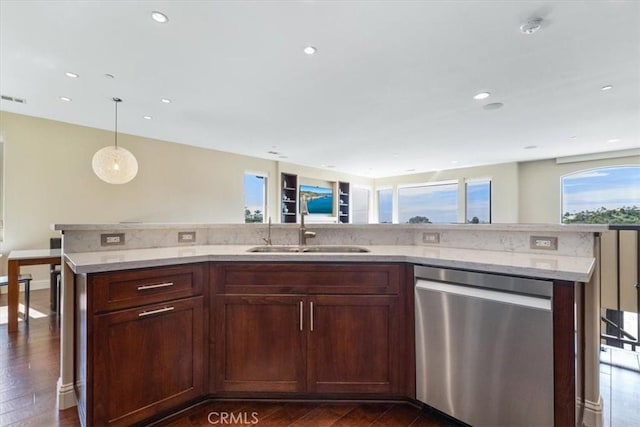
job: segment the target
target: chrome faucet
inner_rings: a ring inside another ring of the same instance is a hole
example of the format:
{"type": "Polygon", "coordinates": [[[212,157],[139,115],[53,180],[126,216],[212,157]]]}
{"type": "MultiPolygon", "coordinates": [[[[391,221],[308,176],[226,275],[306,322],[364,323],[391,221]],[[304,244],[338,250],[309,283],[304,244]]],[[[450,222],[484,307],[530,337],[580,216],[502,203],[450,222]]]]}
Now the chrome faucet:
{"type": "Polygon", "coordinates": [[[300,215],[301,217],[301,223],[299,231],[299,243],[298,241],[299,246],[303,246],[307,244],[307,238],[314,238],[316,235],[316,233],[312,231],[308,231],[305,226],[304,219],[305,216],[308,215],[307,198],[306,196],[302,196],[301,201],[300,215]]]}
{"type": "Polygon", "coordinates": [[[265,245],[270,246],[272,245],[271,232],[271,225],[272,225],[271,221],[271,217],[269,215],[268,220],[268,234],[267,238],[263,238],[263,240],[265,243],[265,245]]]}

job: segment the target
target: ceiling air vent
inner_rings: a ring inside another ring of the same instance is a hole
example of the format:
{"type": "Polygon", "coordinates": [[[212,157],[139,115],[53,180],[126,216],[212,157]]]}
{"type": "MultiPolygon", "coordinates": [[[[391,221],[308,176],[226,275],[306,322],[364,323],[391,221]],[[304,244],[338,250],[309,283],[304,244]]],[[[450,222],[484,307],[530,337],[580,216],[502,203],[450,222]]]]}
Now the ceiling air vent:
{"type": "Polygon", "coordinates": [[[16,102],[16,103],[25,104],[27,103],[26,99],[15,97],[4,95],[0,95],[0,98],[5,101],[16,102]]]}

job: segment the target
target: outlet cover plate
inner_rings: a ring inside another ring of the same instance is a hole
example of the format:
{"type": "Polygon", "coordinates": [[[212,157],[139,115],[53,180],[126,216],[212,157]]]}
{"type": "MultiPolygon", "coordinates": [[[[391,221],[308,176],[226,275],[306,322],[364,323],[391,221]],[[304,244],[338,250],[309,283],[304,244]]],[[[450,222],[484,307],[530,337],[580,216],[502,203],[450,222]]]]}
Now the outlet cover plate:
{"type": "Polygon", "coordinates": [[[423,236],[422,239],[423,243],[430,244],[439,244],[440,242],[440,233],[438,232],[423,232],[423,236]]]}
{"type": "Polygon", "coordinates": [[[558,250],[558,238],[554,236],[530,236],[530,249],[553,250],[558,250]]]}
{"type": "Polygon", "coordinates": [[[194,231],[190,231],[186,232],[178,232],[178,242],[181,243],[195,243],[196,239],[196,232],[194,231]]]}
{"type": "Polygon", "coordinates": [[[125,233],[104,233],[100,235],[101,237],[101,246],[119,246],[125,244],[125,233]]]}

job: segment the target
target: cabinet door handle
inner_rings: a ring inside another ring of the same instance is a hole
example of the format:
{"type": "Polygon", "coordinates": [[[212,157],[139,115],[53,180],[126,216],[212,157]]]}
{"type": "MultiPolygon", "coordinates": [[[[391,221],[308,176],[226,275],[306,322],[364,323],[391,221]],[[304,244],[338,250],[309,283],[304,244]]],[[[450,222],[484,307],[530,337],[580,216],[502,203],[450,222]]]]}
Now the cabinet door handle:
{"type": "Polygon", "coordinates": [[[164,283],[150,285],[146,285],[140,286],[136,289],[140,291],[145,290],[160,288],[174,286],[174,282],[168,282],[164,283]]]}
{"type": "Polygon", "coordinates": [[[147,311],[142,312],[138,314],[139,317],[143,317],[161,313],[172,311],[175,310],[173,306],[169,307],[166,307],[159,309],[147,311]]]}
{"type": "Polygon", "coordinates": [[[303,331],[303,301],[301,301],[299,302],[300,314],[300,331],[303,331]]]}
{"type": "Polygon", "coordinates": [[[314,305],[312,301],[310,304],[310,331],[314,331],[314,305]]]}

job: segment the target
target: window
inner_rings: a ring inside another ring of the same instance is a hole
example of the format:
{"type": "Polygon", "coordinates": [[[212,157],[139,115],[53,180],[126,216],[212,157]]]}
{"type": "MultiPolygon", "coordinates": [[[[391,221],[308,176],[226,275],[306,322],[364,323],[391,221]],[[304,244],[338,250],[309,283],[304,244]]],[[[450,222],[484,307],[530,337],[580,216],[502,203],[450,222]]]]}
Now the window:
{"type": "Polygon", "coordinates": [[[488,178],[483,180],[470,180],[466,182],[466,212],[465,217],[467,223],[478,224],[487,224],[491,223],[491,182],[488,178]]]}
{"type": "Polygon", "coordinates": [[[640,166],[619,166],[617,167],[608,167],[582,171],[567,175],[562,178],[562,223],[618,223],[640,223],[640,171],[640,166]]]}
{"type": "Polygon", "coordinates": [[[392,223],[393,207],[393,191],[390,187],[389,189],[381,189],[377,191],[378,207],[378,223],[392,223]]]}
{"type": "Polygon", "coordinates": [[[357,224],[365,224],[369,223],[369,201],[370,193],[369,189],[361,187],[353,187],[352,192],[352,223],[357,224]]]}
{"type": "Polygon", "coordinates": [[[267,186],[267,177],[263,175],[259,175],[254,173],[245,173],[244,177],[245,213],[245,223],[261,223],[265,221],[267,186]]]}
{"type": "Polygon", "coordinates": [[[400,223],[457,223],[458,189],[458,185],[456,181],[455,183],[439,183],[420,186],[402,187],[398,189],[398,214],[400,223]]]}

